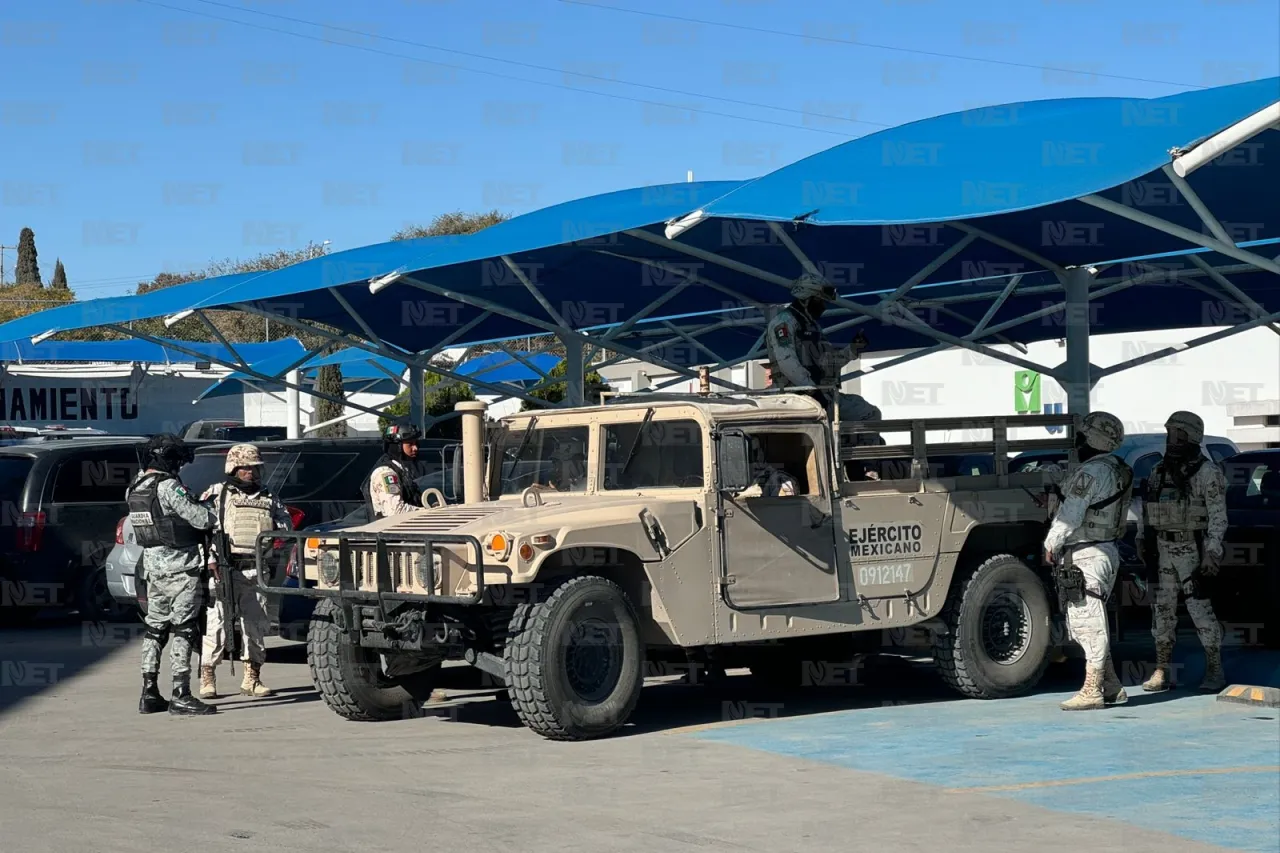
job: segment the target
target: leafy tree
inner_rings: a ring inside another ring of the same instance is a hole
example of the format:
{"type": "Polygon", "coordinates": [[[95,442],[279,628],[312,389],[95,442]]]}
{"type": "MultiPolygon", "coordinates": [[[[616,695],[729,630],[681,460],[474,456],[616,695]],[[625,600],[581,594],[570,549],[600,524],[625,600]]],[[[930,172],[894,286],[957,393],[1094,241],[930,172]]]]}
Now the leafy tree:
{"type": "MultiPolygon", "coordinates": [[[[345,396],[341,366],[334,364],[321,367],[316,378],[316,391],[345,401],[345,396]]],[[[316,397],[318,422],[323,422],[343,416],[345,405],[316,397]]],[[[324,438],[345,438],[348,434],[348,424],[345,420],[318,429],[314,435],[324,438]]]]}
{"type": "Polygon", "coordinates": [[[64,266],[59,257],[56,261],[55,268],[51,282],[50,287],[54,289],[64,290],[68,290],[68,283],[64,266]]]}
{"type": "Polygon", "coordinates": [[[15,279],[15,284],[33,284],[42,285],[38,264],[34,233],[30,227],[24,227],[20,233],[17,250],[17,259],[15,279]]]}
{"type": "MultiPolygon", "coordinates": [[[[428,417],[440,417],[453,414],[457,403],[477,399],[470,385],[451,380],[435,373],[427,372],[424,377],[424,403],[428,417]]],[[[387,415],[379,419],[379,427],[384,428],[390,423],[408,418],[410,414],[410,404],[408,392],[404,392],[384,410],[387,415]]],[[[436,438],[461,439],[461,418],[454,417],[425,431],[424,438],[436,438]]],[[[452,366],[452,362],[440,365],[449,370],[452,366]]]]}
{"type": "MultiPolygon", "coordinates": [[[[610,387],[599,373],[592,371],[586,371],[584,378],[584,394],[585,402],[591,404],[599,401],[599,395],[603,392],[611,391],[610,387]]],[[[560,381],[529,392],[529,396],[552,403],[558,403],[563,402],[567,394],[567,382],[560,381]]],[[[566,361],[562,360],[549,372],[551,377],[563,377],[567,374],[566,361]]],[[[527,400],[522,402],[522,410],[528,410],[537,407],[527,400]]]]}
{"type": "Polygon", "coordinates": [[[470,234],[509,219],[510,215],[494,209],[487,212],[475,213],[466,213],[458,211],[436,215],[427,226],[409,225],[392,235],[391,240],[401,240],[440,236],[470,234]]]}
{"type": "Polygon", "coordinates": [[[64,289],[47,289],[38,284],[13,284],[0,287],[0,322],[5,322],[74,301],[74,292],[64,289]]]}

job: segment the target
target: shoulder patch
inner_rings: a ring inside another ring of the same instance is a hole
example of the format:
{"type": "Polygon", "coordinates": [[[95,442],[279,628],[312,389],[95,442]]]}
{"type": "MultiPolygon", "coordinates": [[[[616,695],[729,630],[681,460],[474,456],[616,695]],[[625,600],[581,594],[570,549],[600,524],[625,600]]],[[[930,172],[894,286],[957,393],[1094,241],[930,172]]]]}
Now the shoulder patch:
{"type": "Polygon", "coordinates": [[[790,336],[789,323],[783,322],[778,325],[775,330],[775,337],[779,340],[787,340],[790,336]]]}
{"type": "Polygon", "coordinates": [[[1077,472],[1070,486],[1070,490],[1071,494],[1077,497],[1086,497],[1093,485],[1095,477],[1082,470],[1077,472]]]}

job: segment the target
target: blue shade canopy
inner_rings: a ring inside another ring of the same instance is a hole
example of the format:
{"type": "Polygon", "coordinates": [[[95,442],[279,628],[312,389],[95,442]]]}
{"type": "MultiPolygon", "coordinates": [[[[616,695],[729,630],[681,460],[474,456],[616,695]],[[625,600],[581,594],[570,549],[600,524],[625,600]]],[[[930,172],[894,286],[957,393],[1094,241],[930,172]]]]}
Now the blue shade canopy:
{"type": "MultiPolygon", "coordinates": [[[[0,360],[7,362],[34,362],[57,363],[75,362],[162,363],[189,363],[197,360],[188,352],[138,339],[108,341],[45,341],[34,345],[28,340],[7,341],[0,344],[0,360]]],[[[298,359],[305,351],[303,345],[293,337],[269,342],[233,344],[237,353],[250,362],[269,358],[298,359]]],[[[206,356],[233,361],[234,355],[219,343],[174,340],[172,342],[186,350],[194,350],[206,356]]]]}
{"type": "MultiPolygon", "coordinates": [[[[374,356],[366,351],[356,348],[346,348],[327,355],[313,357],[297,368],[303,385],[314,384],[319,368],[328,365],[337,365],[341,368],[344,391],[395,395],[402,389],[398,378],[404,373],[404,365],[392,359],[374,356]]],[[[286,390],[283,383],[264,380],[245,372],[236,371],[211,385],[199,395],[198,400],[241,393],[247,389],[280,392],[286,390]]],[[[304,352],[300,350],[296,353],[276,355],[250,362],[250,368],[256,373],[281,379],[304,352]]]]}
{"type": "MultiPolygon", "coordinates": [[[[464,376],[473,377],[492,383],[536,383],[543,380],[543,376],[529,366],[505,352],[493,352],[466,360],[455,368],[454,372],[464,376]]],[[[532,354],[521,352],[520,356],[548,375],[562,361],[562,357],[549,353],[540,353],[532,354]]]]}

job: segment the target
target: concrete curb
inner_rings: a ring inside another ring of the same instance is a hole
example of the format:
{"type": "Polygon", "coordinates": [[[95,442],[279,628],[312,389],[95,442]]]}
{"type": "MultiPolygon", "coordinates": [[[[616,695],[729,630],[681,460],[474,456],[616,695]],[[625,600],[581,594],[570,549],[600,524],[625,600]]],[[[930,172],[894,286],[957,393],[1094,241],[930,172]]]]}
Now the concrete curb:
{"type": "Polygon", "coordinates": [[[1280,708],[1280,688],[1249,685],[1232,685],[1218,694],[1216,701],[1272,708],[1280,708]]]}

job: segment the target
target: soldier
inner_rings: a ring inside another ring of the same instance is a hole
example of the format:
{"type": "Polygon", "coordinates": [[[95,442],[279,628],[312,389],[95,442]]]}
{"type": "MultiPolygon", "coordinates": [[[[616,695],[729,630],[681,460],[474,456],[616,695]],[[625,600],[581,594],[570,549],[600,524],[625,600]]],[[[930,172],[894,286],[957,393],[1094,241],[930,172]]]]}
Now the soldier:
{"type": "Polygon", "coordinates": [[[258,589],[255,552],[258,534],[275,529],[292,530],[292,520],[282,502],[261,484],[262,460],[258,448],[251,444],[238,444],[229,449],[224,466],[225,482],[212,484],[201,496],[201,500],[212,504],[216,509],[219,530],[225,535],[215,539],[214,555],[218,568],[216,576],[210,578],[212,600],[206,610],[206,630],[202,645],[200,698],[216,698],[216,668],[226,654],[229,637],[238,620],[243,640],[241,654],[244,670],[240,693],[254,698],[274,695],[260,680],[261,669],[265,661],[265,636],[269,627],[265,595],[258,589]],[[218,546],[225,542],[231,554],[218,554],[218,546]],[[226,613],[226,600],[233,603],[234,613],[226,613]],[[230,594],[221,586],[230,583],[230,594]]]}
{"type": "Polygon", "coordinates": [[[155,436],[146,443],[144,467],[127,491],[129,517],[139,544],[143,547],[142,570],[149,592],[142,651],[143,690],[139,705],[139,713],[167,712],[177,715],[203,715],[215,713],[216,709],[199,701],[189,691],[190,657],[197,641],[201,601],[200,581],[204,566],[200,548],[216,521],[212,509],[197,502],[177,476],[182,465],[193,460],[193,453],[177,436],[168,433],[155,436]],[[170,657],[173,685],[172,701],[166,702],[160,695],[157,684],[160,654],[172,632],[173,636],[170,657]]]}
{"type": "Polygon", "coordinates": [[[814,386],[817,390],[802,392],[814,396],[830,413],[833,395],[842,421],[878,420],[882,417],[879,409],[858,395],[838,393],[840,370],[847,363],[856,358],[867,343],[861,333],[849,347],[836,348],[829,342],[818,321],[829,303],[835,300],[837,295],[834,286],[807,272],[791,286],[792,302],[778,309],[767,326],[766,339],[769,355],[771,384],[781,389],[797,386],[814,386]]]}
{"type": "Polygon", "coordinates": [[[423,496],[413,476],[413,462],[417,453],[417,442],[422,434],[414,425],[392,425],[388,426],[383,435],[384,453],[364,487],[365,496],[371,519],[376,520],[392,515],[411,511],[423,507],[423,496]]]}
{"type": "Polygon", "coordinates": [[[1155,673],[1142,686],[1147,692],[1161,692],[1172,687],[1171,664],[1176,635],[1178,591],[1182,591],[1205,652],[1206,668],[1200,691],[1217,692],[1226,685],[1221,660],[1222,630],[1201,580],[1216,575],[1223,552],[1223,537],[1228,525],[1225,503],[1226,478],[1220,466],[1202,454],[1203,420],[1192,412],[1177,411],[1168,418],[1166,453],[1153,470],[1143,497],[1143,523],[1139,528],[1136,546],[1149,568],[1153,556],[1144,554],[1148,526],[1156,544],[1159,577],[1156,586],[1153,626],[1157,660],[1155,673]]]}
{"type": "Polygon", "coordinates": [[[1133,470],[1114,453],[1124,438],[1123,425],[1112,413],[1094,412],[1086,416],[1076,437],[1076,450],[1082,463],[1067,479],[1059,505],[1044,544],[1045,560],[1054,566],[1060,596],[1064,603],[1070,635],[1085,651],[1087,677],[1080,691],[1061,705],[1063,710],[1086,710],[1127,703],[1127,696],[1115,671],[1109,647],[1106,605],[1117,577],[1120,560],[1116,541],[1122,536],[1131,499],[1133,470]]]}
{"type": "Polygon", "coordinates": [[[772,497],[793,496],[797,494],[796,480],[783,470],[769,463],[762,443],[756,438],[751,438],[751,446],[753,483],[735,496],[739,498],[758,497],[772,497]]]}

